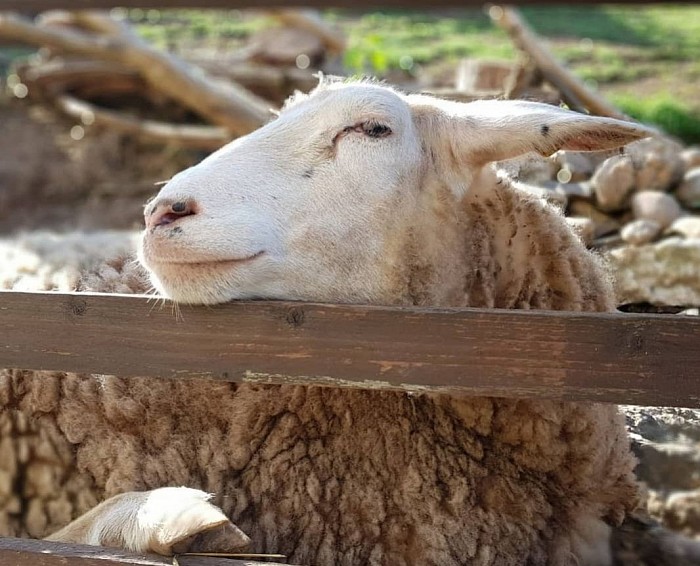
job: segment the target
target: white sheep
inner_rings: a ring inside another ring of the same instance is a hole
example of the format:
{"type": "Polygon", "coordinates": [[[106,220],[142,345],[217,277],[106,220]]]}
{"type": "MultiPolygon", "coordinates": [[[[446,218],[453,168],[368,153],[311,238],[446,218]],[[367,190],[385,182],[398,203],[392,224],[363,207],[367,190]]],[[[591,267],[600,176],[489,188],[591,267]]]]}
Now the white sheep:
{"type": "MultiPolygon", "coordinates": [[[[20,465],[7,472],[12,486],[29,485],[38,509],[23,509],[21,532],[57,529],[100,499],[106,501],[50,538],[167,553],[202,548],[237,549],[249,542],[228,517],[250,538],[250,550],[286,554],[293,563],[312,564],[566,565],[610,563],[609,526],[617,524],[637,505],[638,490],[623,422],[615,407],[590,404],[292,386],[239,385],[201,380],[169,381],[7,370],[0,377],[0,405],[14,409],[26,429],[26,415],[40,416],[37,435],[51,440],[43,468],[29,472],[20,465]]],[[[613,291],[598,259],[584,248],[556,209],[516,189],[487,165],[526,153],[613,148],[649,134],[639,125],[581,115],[538,103],[500,101],[457,104],[423,96],[404,96],[385,86],[366,83],[328,83],[290,102],[275,121],[227,146],[171,180],[148,207],[140,257],[159,292],[181,303],[209,304],[245,297],[356,303],[607,311],[613,308],[613,291]]],[[[11,419],[0,435],[9,463],[21,459],[8,436],[19,428],[11,419]]],[[[99,274],[91,276],[93,290],[104,288],[99,274]]]]}

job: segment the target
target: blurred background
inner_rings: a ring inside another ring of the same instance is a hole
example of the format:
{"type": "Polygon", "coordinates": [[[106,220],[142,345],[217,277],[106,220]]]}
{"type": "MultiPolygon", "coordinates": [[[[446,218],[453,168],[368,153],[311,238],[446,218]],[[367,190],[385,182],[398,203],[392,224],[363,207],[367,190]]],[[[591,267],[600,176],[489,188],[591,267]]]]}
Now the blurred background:
{"type": "MultiPolygon", "coordinates": [[[[700,6],[599,6],[524,7],[518,12],[500,7],[430,11],[188,10],[116,9],[101,16],[60,12],[11,15],[0,22],[0,121],[5,135],[0,137],[0,233],[32,228],[38,223],[47,228],[138,228],[141,203],[154,192],[154,183],[197,161],[233,137],[247,132],[268,120],[267,108],[278,108],[295,89],[307,91],[317,84],[317,71],[333,75],[378,77],[409,91],[421,91],[459,100],[490,97],[525,98],[566,105],[576,110],[612,116],[623,115],[656,125],[669,135],[669,144],[656,144],[667,169],[661,182],[646,179],[634,189],[676,190],[685,172],[700,163],[698,155],[680,163],[681,148],[700,143],[700,6]],[[119,36],[130,52],[95,47],[96,39],[119,36]],[[224,112],[210,111],[222,98],[229,105],[224,112]]],[[[556,189],[544,181],[577,182],[589,180],[601,160],[563,156],[526,178],[539,188],[556,189]]],[[[631,206],[629,191],[622,187],[615,203],[596,207],[613,219],[597,218],[592,241],[628,223],[624,214],[631,206]]],[[[682,191],[681,205],[690,211],[700,199],[697,188],[682,191]]],[[[569,186],[547,196],[561,203],[562,197],[581,196],[581,186],[569,186]]],[[[594,188],[583,186],[589,204],[598,204],[594,188]]],[[[573,212],[571,216],[596,216],[582,204],[573,212]]],[[[644,167],[635,161],[636,174],[644,167]]]]}
{"type": "MultiPolygon", "coordinates": [[[[619,307],[621,311],[662,313],[672,316],[698,316],[700,295],[700,5],[662,5],[566,6],[423,11],[195,10],[116,9],[109,12],[0,13],[0,288],[26,290],[74,290],[82,270],[117,253],[133,253],[145,201],[157,193],[159,183],[235,138],[260,126],[297,90],[308,91],[318,84],[318,72],[343,77],[374,76],[409,92],[426,92],[461,101],[493,97],[537,100],[583,112],[639,120],[659,127],[660,136],[630,145],[622,154],[559,152],[549,158],[531,157],[500,165],[519,179],[518,186],[558,206],[585,244],[603,254],[616,279],[619,307]]],[[[640,458],[639,474],[649,487],[648,508],[654,518],[687,535],[700,537],[700,412],[694,410],[627,407],[625,412],[634,448],[640,458]]]]}

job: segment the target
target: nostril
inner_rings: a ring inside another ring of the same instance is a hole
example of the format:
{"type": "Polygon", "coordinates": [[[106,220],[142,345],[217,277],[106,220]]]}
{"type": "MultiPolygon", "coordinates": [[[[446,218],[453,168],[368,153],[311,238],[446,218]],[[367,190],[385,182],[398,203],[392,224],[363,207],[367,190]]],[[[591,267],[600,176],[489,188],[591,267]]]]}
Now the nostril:
{"type": "Polygon", "coordinates": [[[182,218],[195,214],[194,205],[188,201],[177,201],[172,203],[163,203],[157,204],[151,212],[146,215],[146,223],[149,228],[154,228],[174,223],[182,218]]]}
{"type": "Polygon", "coordinates": [[[170,224],[185,216],[189,215],[187,214],[166,213],[159,216],[154,224],[154,227],[170,224]]]}

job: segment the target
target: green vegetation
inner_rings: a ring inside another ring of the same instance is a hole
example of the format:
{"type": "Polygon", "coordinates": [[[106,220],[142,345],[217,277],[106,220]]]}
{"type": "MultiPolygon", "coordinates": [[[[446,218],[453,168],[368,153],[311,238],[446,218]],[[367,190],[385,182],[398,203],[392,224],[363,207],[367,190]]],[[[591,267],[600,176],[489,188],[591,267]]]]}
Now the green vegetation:
{"type": "MultiPolygon", "coordinates": [[[[700,6],[646,5],[642,6],[568,6],[523,8],[524,15],[537,32],[547,39],[555,54],[593,87],[599,89],[625,111],[640,119],[652,122],[690,142],[700,142],[700,95],[694,85],[700,80],[700,6]]],[[[345,30],[350,43],[343,62],[352,73],[381,75],[395,69],[410,71],[447,68],[462,56],[512,60],[516,54],[508,38],[492,24],[482,10],[466,9],[434,12],[378,11],[364,13],[330,10],[324,15],[345,30]]],[[[201,10],[172,11],[132,10],[128,15],[146,38],[163,47],[178,50],[186,50],[206,45],[221,52],[232,51],[239,47],[248,34],[269,25],[269,20],[262,16],[240,11],[216,12],[201,10]]]]}
{"type": "MultiPolygon", "coordinates": [[[[700,5],[591,6],[523,7],[525,18],[548,42],[554,53],[587,82],[633,116],[654,123],[689,142],[700,143],[700,94],[696,85],[700,83],[700,5]]],[[[465,9],[430,12],[394,11],[355,12],[335,10],[326,11],[325,16],[343,29],[349,38],[344,63],[351,73],[382,75],[397,69],[437,74],[451,70],[458,59],[464,57],[515,59],[516,52],[505,34],[495,27],[481,10],[465,9]]],[[[127,13],[140,34],[157,46],[179,52],[201,49],[219,54],[233,53],[243,45],[248,35],[269,25],[271,21],[259,12],[192,10],[134,10],[127,13]]],[[[0,73],[17,56],[28,52],[7,47],[0,49],[0,73]]]]}
{"type": "Polygon", "coordinates": [[[627,114],[640,121],[660,125],[665,131],[682,139],[696,142],[700,141],[700,116],[692,111],[687,104],[677,101],[665,94],[661,94],[648,98],[641,98],[630,95],[620,95],[612,97],[612,101],[627,114]]]}
{"type": "Polygon", "coordinates": [[[414,64],[425,64],[454,61],[463,57],[514,58],[514,51],[509,39],[494,29],[486,15],[477,10],[461,10],[458,17],[439,16],[421,12],[372,12],[353,19],[344,14],[329,13],[328,17],[337,21],[348,32],[349,46],[345,59],[345,64],[355,72],[382,72],[394,68],[409,68],[414,64]]]}
{"type": "Polygon", "coordinates": [[[269,20],[237,10],[224,11],[202,10],[179,10],[133,9],[128,11],[128,18],[136,27],[138,31],[145,39],[161,48],[176,50],[198,45],[232,50],[241,45],[247,36],[270,24],[269,20]]]}
{"type": "MultiPolygon", "coordinates": [[[[700,81],[700,6],[561,6],[522,8],[523,14],[536,31],[547,40],[554,53],[594,88],[599,89],[630,115],[655,124],[688,142],[700,143],[700,93],[695,85],[700,81]]],[[[452,17],[419,13],[375,12],[354,19],[333,14],[348,32],[350,45],[345,64],[356,70],[383,72],[409,61],[424,65],[453,61],[461,57],[512,58],[516,56],[508,38],[491,24],[483,12],[463,10],[452,17]]]]}

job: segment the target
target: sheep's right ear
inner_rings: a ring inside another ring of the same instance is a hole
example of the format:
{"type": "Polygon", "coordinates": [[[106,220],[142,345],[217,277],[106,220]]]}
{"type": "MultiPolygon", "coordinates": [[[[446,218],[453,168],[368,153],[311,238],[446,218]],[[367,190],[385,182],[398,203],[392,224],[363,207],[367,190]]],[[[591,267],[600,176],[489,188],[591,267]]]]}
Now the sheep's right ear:
{"type": "Polygon", "coordinates": [[[639,124],[615,119],[590,116],[541,103],[520,101],[494,100],[459,103],[418,95],[407,97],[412,110],[414,120],[425,149],[431,154],[442,174],[452,177],[457,184],[468,186],[471,180],[470,175],[487,163],[509,159],[530,152],[549,155],[561,149],[580,151],[612,149],[654,134],[653,130],[639,124]]]}

